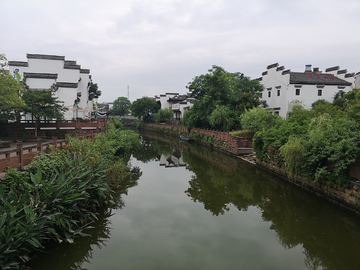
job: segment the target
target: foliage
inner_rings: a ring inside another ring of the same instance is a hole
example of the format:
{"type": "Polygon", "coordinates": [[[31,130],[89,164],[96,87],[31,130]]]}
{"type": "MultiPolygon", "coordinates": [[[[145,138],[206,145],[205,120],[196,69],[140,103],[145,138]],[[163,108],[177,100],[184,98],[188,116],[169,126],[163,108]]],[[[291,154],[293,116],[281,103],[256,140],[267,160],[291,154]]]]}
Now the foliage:
{"type": "Polygon", "coordinates": [[[268,110],[258,107],[257,107],[247,111],[243,114],[240,116],[240,120],[242,128],[251,130],[255,132],[269,129],[273,126],[274,126],[279,116],[272,115],[272,113],[268,110]]]}
{"type": "Polygon", "coordinates": [[[141,118],[145,122],[151,122],[153,117],[157,112],[159,110],[159,106],[156,101],[152,98],[146,97],[142,97],[144,98],[138,99],[132,103],[130,108],[133,116],[141,118]]]}
{"type": "Polygon", "coordinates": [[[233,126],[234,112],[229,109],[229,107],[222,105],[223,106],[217,105],[216,106],[216,107],[212,112],[208,118],[209,120],[209,124],[210,124],[212,128],[219,130],[228,131],[233,126]]]}
{"type": "Polygon", "coordinates": [[[258,81],[252,81],[241,73],[230,73],[226,71],[221,67],[213,65],[211,69],[209,69],[207,74],[203,75],[197,76],[189,83],[187,87],[191,93],[191,97],[195,98],[194,105],[189,113],[188,126],[190,128],[194,127],[209,128],[212,126],[218,129],[224,128],[223,126],[215,123],[217,119],[221,118],[224,113],[230,115],[232,119],[229,123],[225,124],[228,130],[239,128],[238,116],[241,114],[243,109],[253,106],[257,106],[260,94],[264,90],[258,81]],[[211,117],[211,115],[218,105],[219,107],[218,111],[211,117]],[[225,105],[229,109],[223,109],[225,105]],[[212,125],[210,124],[210,120],[212,121],[212,125]],[[243,102],[247,104],[242,104],[243,102]]]}
{"type": "Polygon", "coordinates": [[[116,99],[113,104],[113,108],[111,112],[112,115],[116,115],[121,116],[127,115],[130,113],[130,109],[131,103],[126,97],[120,97],[116,99]]]}
{"type": "Polygon", "coordinates": [[[88,96],[89,101],[93,101],[91,100],[96,99],[102,95],[100,94],[102,94],[100,90],[98,90],[98,86],[95,82],[95,84],[91,82],[90,81],[89,91],[88,89],[89,98],[88,96]]]}
{"type": "Polygon", "coordinates": [[[171,109],[166,108],[164,109],[160,109],[154,116],[154,118],[153,118],[156,123],[165,123],[170,122],[173,118],[173,113],[171,109]]]}
{"type": "Polygon", "coordinates": [[[63,102],[58,100],[58,98],[53,95],[54,90],[50,89],[48,90],[28,90],[24,91],[22,98],[26,104],[25,113],[29,113],[36,119],[35,128],[35,136],[37,136],[37,131],[38,123],[41,118],[55,119],[62,120],[63,118],[63,113],[68,109],[62,106],[63,102]]]}
{"type": "Polygon", "coordinates": [[[233,136],[237,137],[250,138],[252,139],[255,133],[253,131],[249,130],[239,130],[241,131],[236,131],[230,132],[230,135],[233,136]]]}
{"type": "Polygon", "coordinates": [[[25,172],[19,172],[15,170],[8,170],[5,179],[0,185],[0,253],[0,269],[13,269],[19,267],[19,263],[29,260],[28,253],[35,249],[41,249],[44,242],[52,239],[59,242],[65,241],[72,243],[75,236],[85,236],[84,230],[90,229],[89,224],[97,219],[96,213],[98,208],[104,205],[115,205],[111,195],[114,189],[118,187],[123,179],[133,173],[142,174],[137,170],[130,171],[125,165],[130,152],[140,146],[137,135],[131,131],[116,130],[111,121],[107,127],[107,133],[96,135],[93,143],[87,140],[80,141],[76,139],[69,139],[69,145],[66,151],[60,151],[48,153],[42,153],[36,157],[25,172]]]}
{"type": "Polygon", "coordinates": [[[186,126],[188,126],[189,122],[190,111],[189,110],[185,110],[183,114],[183,116],[181,120],[180,119],[180,124],[186,126]]]}
{"type": "Polygon", "coordinates": [[[360,154],[359,141],[360,143],[360,132],[358,124],[353,120],[345,118],[331,118],[329,114],[325,114],[311,120],[306,138],[306,145],[307,151],[305,154],[303,169],[306,176],[310,176],[315,174],[315,180],[327,179],[331,182],[337,182],[346,185],[351,178],[348,174],[348,171],[350,166],[360,154]]]}
{"type": "Polygon", "coordinates": [[[22,91],[21,83],[16,80],[5,68],[7,65],[7,60],[4,54],[0,54],[0,121],[16,120],[17,116],[17,112],[25,108],[25,104],[20,98],[20,94],[22,91]]]}
{"type": "Polygon", "coordinates": [[[294,177],[298,175],[301,170],[303,155],[304,152],[306,152],[305,143],[305,141],[299,137],[291,136],[288,142],[281,146],[279,150],[281,156],[284,158],[285,162],[285,166],[286,168],[289,172],[291,177],[294,177]]]}

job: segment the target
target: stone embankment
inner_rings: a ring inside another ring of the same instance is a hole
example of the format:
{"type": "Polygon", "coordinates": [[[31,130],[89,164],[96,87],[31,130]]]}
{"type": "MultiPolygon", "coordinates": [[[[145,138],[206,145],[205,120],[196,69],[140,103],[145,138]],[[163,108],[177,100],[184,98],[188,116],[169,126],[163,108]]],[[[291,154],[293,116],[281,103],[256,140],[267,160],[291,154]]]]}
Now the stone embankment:
{"type": "Polygon", "coordinates": [[[204,143],[232,154],[243,160],[277,175],[284,181],[289,182],[306,191],[324,199],[334,204],[360,215],[360,162],[358,162],[351,167],[350,171],[350,175],[358,179],[355,181],[351,181],[348,187],[344,187],[336,185],[331,185],[327,182],[315,182],[310,179],[306,179],[299,176],[295,178],[291,177],[283,167],[279,167],[274,164],[257,160],[256,154],[252,152],[251,145],[251,141],[245,138],[232,137],[228,132],[219,132],[211,130],[199,129],[192,129],[190,134],[185,126],[145,123],[141,126],[146,129],[161,132],[165,132],[177,136],[182,133],[186,133],[197,142],[204,143]],[[246,149],[246,151],[242,151],[242,149],[246,149]]]}

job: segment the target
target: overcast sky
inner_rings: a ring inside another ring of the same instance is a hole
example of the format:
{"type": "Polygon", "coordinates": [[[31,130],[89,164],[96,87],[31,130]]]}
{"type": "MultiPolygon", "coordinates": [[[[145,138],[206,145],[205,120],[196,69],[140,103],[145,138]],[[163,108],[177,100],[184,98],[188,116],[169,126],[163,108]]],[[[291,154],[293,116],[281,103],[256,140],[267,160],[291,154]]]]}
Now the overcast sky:
{"type": "Polygon", "coordinates": [[[170,92],[186,93],[186,87],[193,77],[203,74],[215,64],[230,72],[241,72],[253,79],[259,77],[269,64],[278,63],[293,71],[303,71],[307,63],[324,70],[329,67],[338,65],[349,72],[360,72],[360,0],[182,0],[0,0],[1,23],[0,28],[0,53],[5,53],[9,61],[27,61],[26,54],[30,53],[64,55],[67,60],[76,60],[81,67],[91,70],[93,82],[97,83],[102,93],[99,102],[113,101],[120,96],[127,96],[127,86],[130,86],[130,100],[133,101],[144,96],[152,96],[170,92]]]}

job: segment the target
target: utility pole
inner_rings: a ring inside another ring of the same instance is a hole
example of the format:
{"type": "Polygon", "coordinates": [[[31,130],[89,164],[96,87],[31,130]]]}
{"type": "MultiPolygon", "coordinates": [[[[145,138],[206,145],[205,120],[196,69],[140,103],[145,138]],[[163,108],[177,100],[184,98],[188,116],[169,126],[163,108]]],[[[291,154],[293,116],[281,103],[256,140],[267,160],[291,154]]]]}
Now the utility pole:
{"type": "Polygon", "coordinates": [[[127,96],[128,100],[130,100],[129,95],[129,86],[127,86],[127,96]]]}

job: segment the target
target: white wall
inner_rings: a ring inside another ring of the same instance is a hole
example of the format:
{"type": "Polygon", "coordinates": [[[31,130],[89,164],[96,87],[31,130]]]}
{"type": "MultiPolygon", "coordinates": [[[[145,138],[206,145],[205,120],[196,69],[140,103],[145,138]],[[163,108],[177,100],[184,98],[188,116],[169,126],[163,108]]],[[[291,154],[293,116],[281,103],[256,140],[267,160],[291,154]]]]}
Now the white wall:
{"type": "MultiPolygon", "coordinates": [[[[78,113],[78,117],[85,117],[93,111],[93,102],[88,100],[88,84],[90,80],[89,69],[84,73],[80,73],[80,65],[74,65],[70,68],[65,64],[65,56],[34,55],[28,55],[27,67],[22,65],[23,63],[16,65],[16,61],[13,65],[9,65],[9,70],[12,76],[17,69],[22,79],[24,76],[24,72],[31,73],[44,73],[57,74],[57,79],[31,78],[27,78],[26,83],[30,89],[48,89],[55,83],[63,82],[64,83],[78,83],[78,88],[69,88],[61,87],[55,92],[55,96],[59,98],[59,100],[64,102],[64,106],[70,110],[64,114],[66,120],[72,119],[75,115],[74,110],[74,101],[77,97],[77,93],[80,92],[81,94],[78,113]],[[54,59],[45,59],[47,58],[56,58],[54,59]]],[[[70,61],[73,65],[77,63],[74,61],[70,61]]],[[[66,64],[70,64],[68,60],[66,64]]]]}

